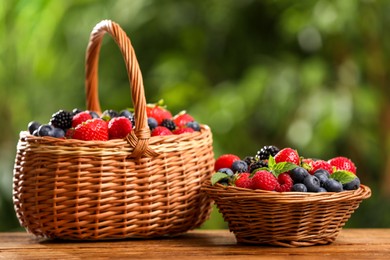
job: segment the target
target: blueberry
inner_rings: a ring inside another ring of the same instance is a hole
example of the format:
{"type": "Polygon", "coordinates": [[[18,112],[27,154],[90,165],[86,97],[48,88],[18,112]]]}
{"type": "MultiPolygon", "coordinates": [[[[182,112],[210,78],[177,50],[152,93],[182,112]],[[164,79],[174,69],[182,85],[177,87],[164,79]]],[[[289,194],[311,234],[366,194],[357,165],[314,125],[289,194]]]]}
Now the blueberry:
{"type": "Polygon", "coordinates": [[[61,138],[65,136],[65,131],[63,129],[59,128],[54,128],[51,134],[52,137],[61,138]]]}
{"type": "Polygon", "coordinates": [[[135,127],[135,121],[133,113],[126,109],[124,110],[122,110],[119,114],[119,116],[123,116],[127,118],[131,121],[133,127],[135,127]]]}
{"type": "Polygon", "coordinates": [[[311,192],[317,192],[320,187],[320,180],[316,177],[312,175],[309,175],[304,178],[303,183],[307,188],[308,191],[311,192]]]}
{"type": "Polygon", "coordinates": [[[248,166],[246,162],[242,160],[237,160],[232,163],[232,167],[231,168],[233,172],[244,173],[242,172],[247,172],[248,170],[248,166]]]}
{"type": "Polygon", "coordinates": [[[228,177],[233,177],[234,173],[230,168],[222,168],[217,171],[223,173],[224,173],[228,175],[228,177]]]}
{"type": "Polygon", "coordinates": [[[89,115],[90,114],[92,118],[99,118],[99,116],[97,112],[93,111],[89,111],[89,115]]]}
{"type": "Polygon", "coordinates": [[[309,175],[308,171],[302,167],[297,167],[290,171],[290,175],[294,182],[295,183],[302,183],[305,177],[309,175]]]}
{"type": "Polygon", "coordinates": [[[355,190],[359,188],[360,186],[360,179],[357,177],[355,177],[352,181],[343,185],[343,189],[346,190],[355,190]]]}
{"type": "Polygon", "coordinates": [[[188,122],[186,125],[186,126],[191,128],[195,130],[196,131],[200,131],[201,129],[199,123],[195,121],[191,121],[193,122],[188,122]]]}
{"type": "Polygon", "coordinates": [[[28,130],[30,134],[33,134],[35,130],[37,130],[41,125],[41,124],[35,121],[33,121],[29,123],[28,126],[28,130]]]}
{"type": "Polygon", "coordinates": [[[343,185],[338,181],[334,179],[329,179],[324,183],[324,187],[327,191],[332,192],[339,192],[343,190],[343,185]]]}
{"type": "Polygon", "coordinates": [[[147,119],[148,125],[150,129],[151,130],[155,129],[158,125],[158,123],[156,119],[152,117],[150,117],[147,119]]]}
{"type": "Polygon", "coordinates": [[[315,171],[313,175],[319,179],[320,180],[320,184],[322,188],[324,184],[329,178],[330,176],[330,173],[326,170],[322,169],[318,169],[320,170],[315,171]]]}
{"type": "Polygon", "coordinates": [[[54,130],[54,126],[53,126],[49,124],[43,124],[45,125],[41,125],[38,129],[38,135],[41,136],[52,136],[54,130]]]}
{"type": "Polygon", "coordinates": [[[102,113],[101,118],[105,120],[105,121],[109,121],[111,119],[119,116],[119,113],[117,111],[110,109],[111,110],[106,110],[102,113]]]}
{"type": "Polygon", "coordinates": [[[327,190],[325,188],[321,187],[316,191],[319,192],[327,192],[327,190]]]}
{"type": "Polygon", "coordinates": [[[307,192],[307,188],[304,184],[300,183],[297,183],[293,185],[292,190],[292,191],[301,192],[307,192]]]}

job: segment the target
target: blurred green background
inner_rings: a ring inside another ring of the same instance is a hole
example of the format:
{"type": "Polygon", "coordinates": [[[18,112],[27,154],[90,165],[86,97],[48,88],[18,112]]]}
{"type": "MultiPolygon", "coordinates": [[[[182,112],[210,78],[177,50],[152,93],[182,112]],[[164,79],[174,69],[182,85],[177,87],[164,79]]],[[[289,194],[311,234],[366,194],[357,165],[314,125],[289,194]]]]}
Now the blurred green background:
{"type": "MultiPolygon", "coordinates": [[[[188,1],[118,0],[62,0],[56,1],[0,0],[0,7],[0,216],[0,231],[21,230],[15,215],[12,202],[12,172],[19,132],[27,127],[28,122],[33,120],[47,122],[53,113],[60,109],[85,108],[84,79],[84,57],[91,29],[102,19],[111,19],[119,23],[128,34],[134,46],[143,73],[147,101],[151,103],[164,99],[170,110],[176,112],[185,109],[199,121],[209,125],[213,130],[215,154],[234,153],[240,156],[253,155],[264,145],[289,146],[299,150],[302,156],[327,159],[340,155],[349,157],[356,163],[361,181],[372,188],[373,194],[369,200],[365,200],[347,223],[347,227],[390,227],[390,100],[389,73],[390,37],[388,30],[390,23],[390,1],[361,0],[341,1],[211,0],[188,1]]],[[[103,109],[121,109],[132,106],[128,81],[122,56],[112,39],[106,35],[101,52],[99,72],[101,102],[103,109]]],[[[217,210],[213,210],[212,218],[202,228],[227,228],[217,210]]]]}

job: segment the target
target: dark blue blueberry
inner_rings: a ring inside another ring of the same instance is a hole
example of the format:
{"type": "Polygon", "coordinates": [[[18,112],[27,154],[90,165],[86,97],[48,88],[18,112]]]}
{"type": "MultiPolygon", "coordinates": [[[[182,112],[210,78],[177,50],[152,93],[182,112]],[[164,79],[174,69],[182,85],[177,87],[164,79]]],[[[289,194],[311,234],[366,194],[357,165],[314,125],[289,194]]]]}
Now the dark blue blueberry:
{"type": "Polygon", "coordinates": [[[223,173],[227,174],[228,177],[233,177],[234,173],[230,168],[222,168],[217,171],[223,173]]]}
{"type": "Polygon", "coordinates": [[[307,170],[302,167],[297,167],[290,171],[290,175],[294,182],[295,183],[302,183],[305,177],[308,177],[306,176],[310,175],[307,170]]]}
{"type": "Polygon", "coordinates": [[[41,125],[41,124],[35,121],[33,121],[29,123],[28,126],[28,130],[30,134],[33,134],[35,130],[37,130],[41,125]]]}
{"type": "Polygon", "coordinates": [[[320,180],[316,177],[312,175],[309,175],[304,178],[303,183],[307,188],[308,191],[311,192],[317,192],[320,187],[320,180]]]}
{"type": "Polygon", "coordinates": [[[319,192],[327,192],[327,190],[325,188],[321,187],[316,191],[319,192]]]}
{"type": "Polygon", "coordinates": [[[109,121],[111,119],[119,116],[119,113],[117,111],[110,109],[111,110],[106,110],[102,113],[101,118],[105,120],[105,121],[109,121]]]}
{"type": "Polygon", "coordinates": [[[343,185],[338,181],[334,179],[328,179],[324,184],[324,188],[329,192],[338,192],[343,191],[343,185]]]}
{"type": "Polygon", "coordinates": [[[315,174],[312,174],[320,180],[320,184],[322,188],[324,184],[329,178],[330,176],[330,174],[327,170],[321,169],[320,169],[313,173],[315,174]]]}
{"type": "Polygon", "coordinates": [[[65,131],[63,129],[59,128],[54,128],[51,134],[52,137],[61,138],[65,137],[65,131]]]}
{"type": "Polygon", "coordinates": [[[199,123],[195,121],[191,122],[188,122],[186,125],[186,126],[191,128],[195,130],[196,131],[200,131],[201,129],[199,123]]]}
{"type": "Polygon", "coordinates": [[[297,183],[293,185],[292,190],[292,191],[299,192],[307,192],[307,188],[304,184],[300,183],[297,183]]]}
{"type": "Polygon", "coordinates": [[[360,179],[357,177],[355,178],[350,182],[343,185],[343,189],[346,190],[355,190],[359,188],[360,186],[360,179]]]}
{"type": "Polygon", "coordinates": [[[41,125],[38,129],[38,135],[41,136],[52,136],[54,130],[54,126],[53,126],[49,124],[43,124],[45,125],[41,125]]]}
{"type": "Polygon", "coordinates": [[[158,123],[156,119],[152,117],[150,117],[147,119],[148,125],[151,131],[157,127],[158,125],[158,123]]]}
{"type": "Polygon", "coordinates": [[[90,114],[92,118],[99,118],[99,116],[97,112],[93,111],[89,111],[89,115],[90,114]]]}
{"type": "Polygon", "coordinates": [[[248,166],[246,162],[242,160],[237,160],[232,163],[232,167],[231,168],[233,172],[244,173],[242,172],[247,172],[248,170],[248,166]]]}

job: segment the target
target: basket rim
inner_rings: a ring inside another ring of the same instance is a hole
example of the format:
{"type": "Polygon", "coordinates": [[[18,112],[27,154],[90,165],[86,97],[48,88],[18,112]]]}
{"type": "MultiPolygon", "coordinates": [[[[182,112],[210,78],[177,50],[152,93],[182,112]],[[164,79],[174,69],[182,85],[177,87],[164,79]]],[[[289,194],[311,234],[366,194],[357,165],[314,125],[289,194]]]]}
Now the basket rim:
{"type": "Polygon", "coordinates": [[[291,203],[314,202],[327,202],[344,201],[360,199],[368,199],[371,195],[371,190],[368,186],[361,184],[357,190],[351,190],[339,192],[322,192],[318,193],[310,192],[281,192],[260,190],[260,189],[255,190],[231,186],[225,186],[218,183],[213,186],[210,181],[207,181],[202,184],[202,190],[215,200],[217,196],[218,201],[233,200],[256,200],[275,203],[291,203]]]}

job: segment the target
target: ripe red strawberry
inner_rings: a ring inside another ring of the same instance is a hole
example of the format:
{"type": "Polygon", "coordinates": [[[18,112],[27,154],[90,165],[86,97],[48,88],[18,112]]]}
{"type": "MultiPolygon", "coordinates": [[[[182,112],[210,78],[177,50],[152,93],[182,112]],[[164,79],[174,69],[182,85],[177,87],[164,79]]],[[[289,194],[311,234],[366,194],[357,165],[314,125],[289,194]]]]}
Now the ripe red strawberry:
{"type": "Polygon", "coordinates": [[[67,139],[72,139],[73,137],[73,136],[75,129],[74,128],[70,128],[66,131],[65,136],[67,139]]]}
{"type": "Polygon", "coordinates": [[[107,123],[103,120],[99,118],[93,118],[95,119],[90,119],[85,122],[78,125],[75,129],[73,134],[73,138],[76,139],[88,141],[91,140],[97,140],[104,141],[108,140],[108,130],[107,123]]]}
{"type": "Polygon", "coordinates": [[[118,117],[115,117],[110,120],[108,124],[108,127],[109,139],[122,139],[126,137],[132,130],[132,124],[130,120],[126,117],[122,116],[118,117]]]}
{"type": "Polygon", "coordinates": [[[299,165],[300,161],[300,158],[296,150],[295,150],[291,148],[284,148],[277,153],[274,158],[276,163],[285,162],[289,162],[294,164],[299,165]]]}
{"type": "Polygon", "coordinates": [[[339,170],[343,170],[351,172],[355,174],[356,174],[356,167],[354,163],[348,158],[340,156],[341,157],[336,157],[329,160],[328,161],[328,162],[334,169],[339,170]]]}
{"type": "Polygon", "coordinates": [[[171,112],[164,108],[158,105],[149,105],[146,107],[147,117],[151,117],[157,120],[158,125],[162,125],[161,124],[164,119],[172,119],[172,115],[171,112]]]}
{"type": "Polygon", "coordinates": [[[72,127],[75,127],[80,124],[90,119],[92,119],[92,117],[89,112],[90,111],[83,111],[73,116],[72,123],[72,127]]]}
{"type": "Polygon", "coordinates": [[[250,177],[250,173],[241,173],[235,182],[236,187],[251,189],[252,189],[252,179],[250,177]]]}
{"type": "Polygon", "coordinates": [[[327,161],[321,160],[313,160],[310,165],[311,167],[308,168],[309,173],[313,175],[317,170],[322,169],[326,170],[327,171],[331,174],[333,173],[333,168],[327,161]]]}
{"type": "Polygon", "coordinates": [[[270,172],[265,170],[260,170],[262,171],[257,171],[252,178],[253,189],[259,189],[263,190],[274,191],[277,186],[278,185],[279,185],[277,178],[270,172]]]}
{"type": "Polygon", "coordinates": [[[278,181],[279,185],[275,188],[276,191],[281,192],[286,192],[291,191],[292,187],[293,187],[294,183],[289,173],[283,173],[278,176],[278,181]]]}
{"type": "Polygon", "coordinates": [[[194,120],[194,118],[190,115],[184,111],[181,113],[180,113],[174,117],[174,120],[173,120],[177,127],[182,128],[180,127],[185,127],[187,123],[195,121],[194,120]]]}
{"type": "Polygon", "coordinates": [[[155,127],[151,133],[151,136],[161,136],[172,135],[173,133],[167,128],[163,126],[157,126],[156,129],[155,127]]]}
{"type": "Polygon", "coordinates": [[[237,156],[233,154],[224,154],[222,155],[216,159],[215,164],[214,170],[217,171],[220,169],[225,168],[231,168],[234,161],[240,160],[241,159],[237,156]]]}
{"type": "Polygon", "coordinates": [[[195,130],[189,127],[185,127],[183,128],[179,128],[173,131],[172,133],[177,135],[180,134],[187,133],[191,133],[195,132],[195,130]]]}

